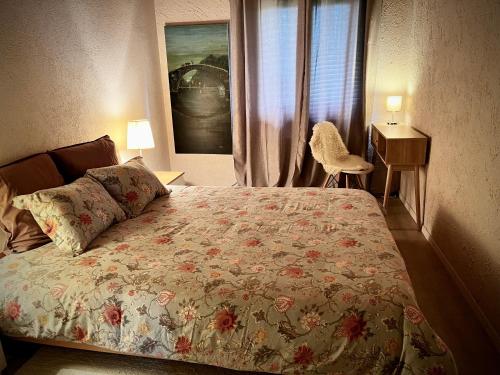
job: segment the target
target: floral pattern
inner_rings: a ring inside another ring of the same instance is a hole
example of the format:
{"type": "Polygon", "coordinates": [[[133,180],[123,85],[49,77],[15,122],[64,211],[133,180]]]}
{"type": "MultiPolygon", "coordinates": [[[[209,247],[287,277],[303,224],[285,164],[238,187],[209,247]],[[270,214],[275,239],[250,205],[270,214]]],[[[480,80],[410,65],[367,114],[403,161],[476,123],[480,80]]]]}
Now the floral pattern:
{"type": "Polygon", "coordinates": [[[87,170],[87,175],[91,176],[99,181],[119,204],[129,218],[137,216],[143,211],[144,207],[157,197],[167,195],[169,192],[153,173],[143,163],[142,157],[138,156],[121,165],[91,169],[87,170]]]}
{"type": "Polygon", "coordinates": [[[421,374],[431,373],[456,374],[453,357],[443,342],[429,326],[417,305],[404,264],[374,198],[365,192],[341,189],[236,188],[187,187],[150,203],[140,216],[113,226],[94,241],[96,247],[75,259],[57,250],[53,244],[0,260],[0,328],[4,334],[73,341],[125,352],[244,370],[278,373],[378,374],[385,373],[421,374]]]}
{"type": "Polygon", "coordinates": [[[13,205],[17,208],[30,210],[35,220],[56,245],[63,250],[70,251],[75,255],[81,254],[87,247],[92,240],[114,223],[126,219],[124,212],[102,186],[96,181],[90,178],[83,177],[70,184],[63,186],[39,191],[32,194],[18,196],[13,199],[13,205]]]}

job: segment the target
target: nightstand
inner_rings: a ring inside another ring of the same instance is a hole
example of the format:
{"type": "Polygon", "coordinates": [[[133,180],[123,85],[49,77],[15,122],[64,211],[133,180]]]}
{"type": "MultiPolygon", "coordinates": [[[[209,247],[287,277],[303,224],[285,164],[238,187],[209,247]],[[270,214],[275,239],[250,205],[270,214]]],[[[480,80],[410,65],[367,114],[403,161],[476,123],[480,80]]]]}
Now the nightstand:
{"type": "Polygon", "coordinates": [[[425,164],[427,149],[428,137],[409,126],[401,125],[372,124],[372,136],[371,141],[377,153],[388,169],[384,195],[383,207],[387,209],[388,198],[392,180],[392,175],[394,171],[401,171],[410,170],[414,171],[415,197],[415,205],[417,228],[421,230],[420,202],[419,167],[425,164]]]}
{"type": "Polygon", "coordinates": [[[157,177],[164,185],[168,185],[170,184],[179,178],[183,175],[184,175],[184,172],[176,171],[154,171],[154,172],[157,177]]]}

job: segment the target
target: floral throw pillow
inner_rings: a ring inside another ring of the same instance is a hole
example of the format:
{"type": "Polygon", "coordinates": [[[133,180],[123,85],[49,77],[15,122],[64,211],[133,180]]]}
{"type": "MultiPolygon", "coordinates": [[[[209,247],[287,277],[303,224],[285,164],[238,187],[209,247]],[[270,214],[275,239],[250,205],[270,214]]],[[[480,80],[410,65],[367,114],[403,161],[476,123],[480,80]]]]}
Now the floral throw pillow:
{"type": "Polygon", "coordinates": [[[82,177],[70,184],[59,187],[43,190],[30,194],[17,196],[13,200],[14,207],[21,209],[28,209],[45,234],[47,234],[58,247],[64,250],[72,251],[75,256],[81,254],[86,248],[90,242],[114,223],[126,219],[126,215],[104,188],[96,181],[88,177],[82,177]]]}
{"type": "Polygon", "coordinates": [[[141,156],[130,160],[122,165],[91,169],[87,170],[88,175],[98,180],[118,203],[125,212],[129,218],[134,217],[140,214],[148,203],[158,197],[169,194],[170,193],[154,174],[144,164],[141,156]]]}

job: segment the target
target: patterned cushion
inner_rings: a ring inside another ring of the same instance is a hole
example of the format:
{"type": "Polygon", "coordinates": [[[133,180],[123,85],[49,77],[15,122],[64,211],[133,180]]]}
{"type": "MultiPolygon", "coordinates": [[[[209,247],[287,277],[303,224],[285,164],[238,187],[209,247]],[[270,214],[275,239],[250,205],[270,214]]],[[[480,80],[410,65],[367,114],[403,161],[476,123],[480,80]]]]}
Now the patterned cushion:
{"type": "Polygon", "coordinates": [[[13,205],[20,209],[29,209],[36,221],[42,229],[60,249],[72,251],[75,256],[81,254],[92,240],[114,223],[126,219],[124,212],[101,185],[96,181],[88,177],[83,177],[70,184],[55,188],[43,190],[30,194],[18,196],[13,199],[13,205]]]}
{"type": "Polygon", "coordinates": [[[98,180],[118,203],[125,212],[129,218],[134,217],[140,214],[148,203],[160,196],[169,194],[169,192],[153,173],[144,164],[141,156],[130,160],[122,165],[91,169],[87,171],[88,175],[98,180]]]}

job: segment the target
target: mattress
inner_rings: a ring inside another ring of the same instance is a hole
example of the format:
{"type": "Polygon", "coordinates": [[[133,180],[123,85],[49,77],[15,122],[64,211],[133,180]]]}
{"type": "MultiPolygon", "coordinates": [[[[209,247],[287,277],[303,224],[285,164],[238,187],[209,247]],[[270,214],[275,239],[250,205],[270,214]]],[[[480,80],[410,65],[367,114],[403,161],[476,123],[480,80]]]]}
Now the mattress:
{"type": "Polygon", "coordinates": [[[185,187],[152,202],[139,217],[117,224],[99,236],[84,254],[74,257],[59,250],[52,243],[25,253],[8,256],[0,260],[0,329],[5,335],[71,341],[122,352],[212,365],[234,369],[278,373],[303,373],[376,374],[380,373],[449,374],[457,372],[451,352],[429,325],[418,307],[405,266],[375,199],[364,191],[343,189],[185,187]]]}

